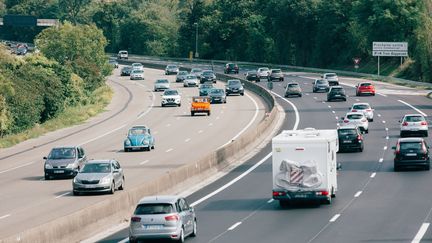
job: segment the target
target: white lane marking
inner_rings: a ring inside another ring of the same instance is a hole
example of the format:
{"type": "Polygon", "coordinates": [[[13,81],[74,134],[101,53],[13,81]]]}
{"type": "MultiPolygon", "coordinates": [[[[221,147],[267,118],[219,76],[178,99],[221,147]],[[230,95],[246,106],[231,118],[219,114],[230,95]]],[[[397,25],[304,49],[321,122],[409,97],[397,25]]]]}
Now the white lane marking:
{"type": "Polygon", "coordinates": [[[275,199],[271,199],[266,202],[269,203],[269,204],[273,202],[274,200],[275,199]]]}
{"type": "Polygon", "coordinates": [[[419,113],[426,117],[427,117],[427,114],[423,112],[415,107],[404,101],[400,100],[397,100],[400,102],[406,105],[415,110],[419,113]]]}
{"type": "Polygon", "coordinates": [[[198,133],[202,133],[203,131],[204,130],[199,130],[198,133]]]}
{"type": "Polygon", "coordinates": [[[337,123],[337,126],[340,126],[340,123],[337,123]]]}
{"type": "Polygon", "coordinates": [[[122,240],[117,243],[125,243],[129,242],[129,238],[126,238],[122,240]]]}
{"type": "Polygon", "coordinates": [[[381,114],[377,114],[379,118],[380,116],[381,118],[381,114]]]}
{"type": "Polygon", "coordinates": [[[387,122],[384,120],[381,122],[384,124],[387,122]]]}
{"type": "Polygon", "coordinates": [[[389,136],[386,136],[386,140],[389,140],[389,136]]]}
{"type": "Polygon", "coordinates": [[[335,111],[332,111],[333,114],[335,114],[335,111]]]}
{"type": "Polygon", "coordinates": [[[358,191],[354,196],[355,198],[359,197],[362,193],[362,191],[358,191]]]}
{"type": "Polygon", "coordinates": [[[189,142],[191,139],[192,138],[189,138],[185,139],[185,142],[189,142]]]}
{"type": "Polygon", "coordinates": [[[7,218],[8,217],[12,215],[10,214],[5,214],[7,215],[0,216],[0,220],[3,219],[7,218]]]}
{"type": "Polygon", "coordinates": [[[311,94],[307,93],[305,95],[307,96],[311,94]]]}
{"type": "Polygon", "coordinates": [[[213,126],[213,123],[209,123],[208,127],[209,126],[213,126]]]}
{"type": "Polygon", "coordinates": [[[245,127],[237,134],[226,143],[219,147],[218,149],[223,147],[235,140],[249,128],[255,121],[258,116],[259,112],[259,108],[258,104],[251,96],[246,93],[246,95],[253,103],[255,107],[255,112],[253,117],[245,127]]]}
{"type": "Polygon", "coordinates": [[[146,160],[139,163],[141,165],[145,164],[149,162],[149,160],[146,160]]]}
{"type": "Polygon", "coordinates": [[[312,97],[315,99],[317,99],[317,97],[312,97]]]}
{"type": "Polygon", "coordinates": [[[377,94],[384,97],[386,97],[388,96],[382,93],[375,93],[377,94]]]}
{"type": "Polygon", "coordinates": [[[329,221],[330,222],[335,222],[340,216],[340,214],[337,214],[333,216],[329,221]]]}
{"type": "Polygon", "coordinates": [[[324,104],[327,102],[323,101],[321,102],[324,104]]]}
{"type": "Polygon", "coordinates": [[[30,165],[36,163],[36,161],[32,161],[34,162],[31,162],[18,166],[2,171],[0,171],[0,175],[1,174],[14,170],[30,165]]]}
{"type": "Polygon", "coordinates": [[[236,223],[230,227],[229,226],[228,231],[232,231],[233,230],[241,224],[242,224],[242,222],[238,222],[236,223]]]}
{"type": "Polygon", "coordinates": [[[154,131],[153,134],[158,134],[158,131],[154,131]]]}
{"type": "Polygon", "coordinates": [[[339,117],[337,116],[334,118],[337,120],[339,120],[339,117]]]}
{"type": "Polygon", "coordinates": [[[171,148],[165,151],[168,152],[166,153],[173,151],[173,149],[171,148]]]}
{"type": "Polygon", "coordinates": [[[361,100],[358,99],[355,99],[357,102],[361,100]]]}
{"type": "Polygon", "coordinates": [[[328,108],[331,108],[330,104],[329,106],[328,104],[328,108]]]}
{"type": "Polygon", "coordinates": [[[382,163],[383,162],[383,158],[380,158],[379,161],[379,163],[382,163]]]}
{"type": "Polygon", "coordinates": [[[372,173],[370,177],[373,178],[376,176],[376,172],[372,173]]]}
{"type": "Polygon", "coordinates": [[[293,130],[297,130],[300,120],[300,118],[299,113],[297,108],[292,102],[276,93],[272,91],[271,92],[271,93],[277,96],[285,101],[291,105],[295,113],[295,123],[293,129],[293,130]]]}
{"type": "Polygon", "coordinates": [[[430,223],[423,223],[419,230],[412,241],[410,242],[413,243],[420,243],[420,242],[422,239],[427,230],[430,225],[430,223]]]}
{"type": "Polygon", "coordinates": [[[218,117],[217,115],[216,120],[220,119],[219,115],[218,117]]]}
{"type": "Polygon", "coordinates": [[[389,130],[386,126],[385,130],[388,131],[389,130]]]}
{"type": "Polygon", "coordinates": [[[186,114],[188,112],[184,111],[183,114],[186,114]]]}
{"type": "Polygon", "coordinates": [[[68,193],[64,193],[60,195],[55,197],[56,199],[67,195],[71,193],[72,192],[66,192],[68,193]]]}
{"type": "Polygon", "coordinates": [[[385,147],[382,149],[387,150],[387,146],[383,146],[385,147]]]}

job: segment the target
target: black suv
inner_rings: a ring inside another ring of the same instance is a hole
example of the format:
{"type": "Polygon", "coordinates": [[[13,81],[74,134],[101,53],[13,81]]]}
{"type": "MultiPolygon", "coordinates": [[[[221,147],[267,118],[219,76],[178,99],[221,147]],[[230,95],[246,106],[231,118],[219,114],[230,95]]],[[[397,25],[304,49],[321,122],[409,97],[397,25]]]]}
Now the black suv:
{"type": "Polygon", "coordinates": [[[346,95],[345,91],[342,86],[332,86],[327,94],[327,101],[339,100],[346,101],[346,95]]]}
{"type": "Polygon", "coordinates": [[[230,95],[231,94],[239,94],[243,96],[244,94],[244,88],[240,80],[228,80],[227,83],[225,90],[226,96],[230,95]]]}
{"type": "Polygon", "coordinates": [[[207,82],[211,82],[216,83],[216,76],[212,70],[204,70],[200,78],[200,83],[202,84],[207,82]]]}
{"type": "Polygon", "coordinates": [[[225,74],[234,73],[234,74],[238,74],[239,72],[239,68],[237,64],[233,63],[228,63],[225,65],[224,72],[225,74]]]}
{"type": "Polygon", "coordinates": [[[394,170],[399,171],[401,167],[415,167],[419,166],[424,168],[426,170],[430,170],[429,147],[426,142],[424,138],[399,138],[397,144],[393,149],[395,150],[394,155],[395,155],[394,160],[394,170]]]}
{"type": "Polygon", "coordinates": [[[361,152],[364,150],[364,142],[362,134],[357,126],[346,126],[338,128],[339,150],[340,151],[353,150],[361,152]]]}

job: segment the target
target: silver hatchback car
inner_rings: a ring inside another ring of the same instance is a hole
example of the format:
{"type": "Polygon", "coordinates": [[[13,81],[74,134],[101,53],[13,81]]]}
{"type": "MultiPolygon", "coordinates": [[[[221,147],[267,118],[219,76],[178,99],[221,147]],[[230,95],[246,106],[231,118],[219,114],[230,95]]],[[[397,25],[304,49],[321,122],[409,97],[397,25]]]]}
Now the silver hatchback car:
{"type": "Polygon", "coordinates": [[[129,241],[132,243],[140,240],[159,239],[167,239],[176,240],[183,243],[186,236],[196,236],[197,232],[197,219],[193,208],[188,204],[184,198],[177,196],[151,196],[149,197],[145,197],[140,200],[131,218],[129,230],[129,241]]]}
{"type": "Polygon", "coordinates": [[[426,137],[428,136],[428,124],[424,116],[420,114],[407,114],[399,121],[400,123],[400,135],[401,137],[405,137],[407,135],[414,135],[419,134],[426,137]]]}

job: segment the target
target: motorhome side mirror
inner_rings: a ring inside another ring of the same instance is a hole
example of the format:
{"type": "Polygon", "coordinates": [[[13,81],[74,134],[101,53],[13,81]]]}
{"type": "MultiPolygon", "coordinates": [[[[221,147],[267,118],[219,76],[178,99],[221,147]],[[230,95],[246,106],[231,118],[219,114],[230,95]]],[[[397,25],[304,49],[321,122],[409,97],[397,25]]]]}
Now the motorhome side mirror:
{"type": "Polygon", "coordinates": [[[45,156],[42,158],[45,160],[48,158],[45,156]]]}
{"type": "Polygon", "coordinates": [[[392,149],[395,150],[396,148],[396,146],[392,146],[392,149]]]}
{"type": "Polygon", "coordinates": [[[342,168],[342,167],[341,163],[337,163],[337,167],[336,168],[337,170],[341,170],[342,168]]]}

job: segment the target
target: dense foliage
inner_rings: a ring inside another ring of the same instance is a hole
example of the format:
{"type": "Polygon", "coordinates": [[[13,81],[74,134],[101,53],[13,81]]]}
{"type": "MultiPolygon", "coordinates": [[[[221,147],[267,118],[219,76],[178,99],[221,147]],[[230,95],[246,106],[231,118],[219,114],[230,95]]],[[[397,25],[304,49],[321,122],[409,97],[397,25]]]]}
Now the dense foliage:
{"type": "MultiPolygon", "coordinates": [[[[47,17],[55,17],[75,23],[94,24],[101,29],[108,40],[107,51],[116,52],[121,49],[126,49],[133,53],[149,55],[187,57],[190,51],[195,51],[195,35],[198,28],[198,42],[200,58],[252,61],[328,68],[346,66],[352,66],[352,57],[361,57],[363,63],[376,60],[371,56],[372,41],[408,41],[410,58],[401,74],[414,79],[432,82],[432,38],[431,33],[432,25],[430,0],[243,0],[127,0],[107,1],[85,0],[27,0],[23,1],[11,0],[0,0],[0,12],[28,14],[47,17]]],[[[389,61],[398,62],[398,58],[382,58],[383,62],[389,61]]],[[[12,30],[7,32],[10,35],[18,32],[12,30]]]]}

